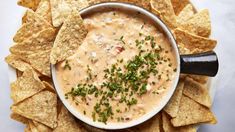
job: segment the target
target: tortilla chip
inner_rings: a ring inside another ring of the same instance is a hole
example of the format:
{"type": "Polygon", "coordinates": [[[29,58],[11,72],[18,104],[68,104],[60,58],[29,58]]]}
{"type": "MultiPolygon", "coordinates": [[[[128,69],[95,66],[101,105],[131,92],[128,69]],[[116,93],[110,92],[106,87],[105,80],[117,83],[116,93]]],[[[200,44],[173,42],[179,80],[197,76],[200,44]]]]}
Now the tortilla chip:
{"type": "Polygon", "coordinates": [[[55,88],[49,83],[45,81],[43,81],[43,83],[46,87],[46,89],[52,92],[55,92],[55,88]]]}
{"type": "Polygon", "coordinates": [[[40,1],[41,0],[18,0],[17,4],[24,7],[32,9],[32,10],[36,10],[40,1]]]}
{"type": "Polygon", "coordinates": [[[208,81],[208,77],[207,76],[195,75],[186,75],[190,78],[191,78],[196,81],[202,84],[206,84],[208,81]]]}
{"type": "Polygon", "coordinates": [[[74,118],[65,107],[62,107],[61,111],[58,117],[58,125],[54,130],[54,132],[65,132],[69,130],[71,132],[82,132],[81,129],[81,125],[80,125],[77,123],[76,122],[74,118]]]}
{"type": "Polygon", "coordinates": [[[52,20],[51,9],[49,0],[41,0],[41,2],[40,2],[38,7],[36,11],[34,12],[40,16],[42,16],[42,18],[44,18],[48,23],[52,24],[52,20]]]}
{"type": "MultiPolygon", "coordinates": [[[[216,47],[217,41],[215,40],[210,39],[194,35],[184,31],[181,29],[178,28],[174,30],[175,37],[176,37],[177,44],[181,47],[183,47],[189,50],[191,54],[192,53],[199,53],[204,52],[211,51],[216,47]]],[[[180,49],[182,54],[188,54],[185,51],[180,49]]]]}
{"type": "Polygon", "coordinates": [[[17,104],[12,105],[11,107],[12,111],[23,116],[28,118],[39,122],[48,126],[52,128],[55,128],[57,125],[57,98],[56,94],[53,93],[48,91],[43,91],[17,104]]]}
{"type": "Polygon", "coordinates": [[[13,39],[15,43],[20,43],[29,38],[35,35],[41,31],[46,29],[50,27],[52,27],[45,19],[38,15],[34,12],[30,10],[29,9],[26,13],[26,16],[23,17],[23,21],[25,22],[22,26],[17,32],[13,39]]]}
{"type": "Polygon", "coordinates": [[[33,123],[31,119],[30,121],[29,119],[28,124],[31,131],[32,132],[39,132],[33,123]]]}
{"type": "Polygon", "coordinates": [[[175,14],[177,15],[183,10],[186,5],[190,4],[190,1],[188,0],[171,0],[171,2],[173,6],[175,14]]]}
{"type": "Polygon", "coordinates": [[[85,38],[88,31],[85,28],[83,24],[83,21],[81,17],[77,11],[73,11],[68,17],[67,19],[59,31],[59,32],[55,40],[51,53],[50,57],[50,61],[52,64],[56,64],[56,63],[64,60],[68,57],[72,55],[77,51],[79,47],[82,43],[85,38]]]}
{"type": "Polygon", "coordinates": [[[186,22],[188,22],[186,21],[193,17],[194,13],[195,13],[192,5],[190,4],[188,4],[179,14],[177,17],[177,21],[179,25],[181,25],[185,23],[186,22]]]}
{"type": "Polygon", "coordinates": [[[159,16],[171,29],[173,29],[177,27],[176,15],[175,15],[172,4],[171,4],[170,0],[150,0],[150,3],[152,12],[159,16]]]}
{"type": "Polygon", "coordinates": [[[170,121],[170,117],[164,112],[162,112],[162,120],[163,128],[164,132],[195,132],[197,131],[195,126],[190,126],[192,125],[187,126],[177,127],[172,126],[171,122],[170,121]]]}
{"type": "Polygon", "coordinates": [[[37,130],[39,132],[52,132],[52,129],[43,124],[40,123],[36,121],[32,120],[32,122],[34,126],[37,130]]]}
{"type": "Polygon", "coordinates": [[[27,124],[28,123],[28,119],[20,115],[15,113],[11,113],[10,118],[11,116],[11,119],[15,120],[24,124],[27,124]]]}
{"type": "Polygon", "coordinates": [[[160,116],[161,114],[160,113],[154,116],[154,117],[143,123],[133,128],[130,129],[137,132],[160,132],[160,126],[161,116],[160,116]]]}
{"type": "Polygon", "coordinates": [[[179,109],[180,102],[182,95],[184,86],[184,82],[182,81],[181,80],[178,84],[178,85],[172,97],[168,103],[164,108],[164,111],[168,113],[171,117],[176,117],[179,109]]]}
{"type": "Polygon", "coordinates": [[[18,70],[23,72],[24,71],[27,69],[32,69],[32,68],[29,64],[25,62],[21,59],[19,58],[21,57],[11,54],[9,55],[5,58],[5,60],[9,65],[18,70]]]}
{"type": "Polygon", "coordinates": [[[185,80],[185,84],[183,92],[184,94],[185,95],[189,97],[195,101],[209,108],[210,108],[212,104],[210,96],[208,92],[208,89],[204,86],[190,78],[186,78],[185,80]]]}
{"type": "Polygon", "coordinates": [[[43,90],[45,88],[44,84],[40,81],[37,75],[33,70],[29,69],[27,70],[26,70],[20,78],[18,78],[15,82],[11,83],[11,98],[12,98],[14,103],[17,103],[23,101],[23,100],[32,96],[43,90]]]}
{"type": "Polygon", "coordinates": [[[32,132],[30,128],[29,124],[27,124],[24,130],[24,132],[32,132]]]}
{"type": "Polygon", "coordinates": [[[211,33],[211,23],[210,19],[209,12],[206,8],[205,10],[203,10],[196,14],[190,19],[186,22],[180,25],[179,27],[184,30],[196,35],[204,37],[209,37],[211,33]]]}
{"type": "Polygon", "coordinates": [[[181,99],[179,113],[178,111],[177,117],[173,118],[171,121],[174,127],[176,127],[188,125],[194,124],[201,123],[209,122],[215,120],[215,118],[212,112],[207,108],[199,104],[188,97],[187,97],[183,95],[181,99]]]}
{"type": "Polygon", "coordinates": [[[53,26],[58,27],[65,21],[67,17],[71,14],[72,10],[76,10],[78,11],[88,6],[88,4],[87,0],[69,0],[71,1],[67,0],[50,0],[51,6],[52,18],[53,26]]]}

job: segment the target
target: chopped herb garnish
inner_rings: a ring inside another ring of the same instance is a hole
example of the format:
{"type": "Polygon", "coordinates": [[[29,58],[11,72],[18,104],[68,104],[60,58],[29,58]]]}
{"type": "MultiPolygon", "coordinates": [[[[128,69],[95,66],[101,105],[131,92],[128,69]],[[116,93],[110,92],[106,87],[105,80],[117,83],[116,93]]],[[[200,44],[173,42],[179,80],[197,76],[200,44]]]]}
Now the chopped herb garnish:
{"type": "Polygon", "coordinates": [[[66,70],[67,69],[71,70],[71,66],[69,64],[68,60],[65,61],[64,69],[66,70]]]}

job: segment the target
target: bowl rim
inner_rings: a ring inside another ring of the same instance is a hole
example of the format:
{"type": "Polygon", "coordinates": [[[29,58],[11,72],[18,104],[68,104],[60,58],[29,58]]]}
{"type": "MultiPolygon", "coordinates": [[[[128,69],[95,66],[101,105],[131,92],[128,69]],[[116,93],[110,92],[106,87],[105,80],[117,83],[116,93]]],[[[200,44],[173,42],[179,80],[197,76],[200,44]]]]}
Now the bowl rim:
{"type": "Polygon", "coordinates": [[[103,2],[105,3],[101,3],[93,5],[92,5],[80,11],[81,16],[83,16],[88,13],[92,11],[107,8],[117,9],[128,10],[139,12],[145,16],[146,16],[155,23],[160,28],[161,28],[173,48],[175,55],[177,66],[177,70],[175,74],[176,74],[174,81],[172,83],[171,87],[165,96],[164,95],[158,105],[155,108],[148,112],[144,115],[137,119],[129,122],[119,123],[109,123],[105,124],[100,122],[95,122],[90,118],[85,116],[81,113],[79,112],[71,105],[69,103],[65,98],[64,94],[57,80],[56,75],[56,70],[55,65],[51,64],[52,81],[56,92],[62,102],[68,110],[73,115],[78,119],[91,126],[102,129],[111,130],[115,130],[129,128],[140,124],[148,120],[161,111],[170,99],[172,96],[177,86],[179,80],[180,72],[180,57],[179,50],[176,43],[175,39],[169,28],[163,23],[159,17],[141,7],[132,4],[121,2],[103,2]]]}

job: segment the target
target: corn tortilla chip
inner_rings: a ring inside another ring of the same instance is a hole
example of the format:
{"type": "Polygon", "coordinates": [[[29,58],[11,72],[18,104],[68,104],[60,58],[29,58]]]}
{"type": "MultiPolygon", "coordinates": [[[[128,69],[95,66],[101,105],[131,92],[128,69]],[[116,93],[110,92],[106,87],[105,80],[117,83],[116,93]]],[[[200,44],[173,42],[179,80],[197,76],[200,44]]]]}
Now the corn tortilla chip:
{"type": "Polygon", "coordinates": [[[82,132],[81,129],[81,125],[77,123],[76,122],[74,118],[65,107],[62,107],[62,108],[59,114],[58,119],[58,125],[54,130],[54,132],[64,132],[69,130],[71,132],[82,132]]]}
{"type": "MultiPolygon", "coordinates": [[[[192,53],[200,53],[202,52],[211,51],[216,47],[217,41],[215,40],[210,39],[194,35],[184,31],[181,29],[178,28],[174,30],[174,32],[176,39],[177,43],[183,47],[189,50],[191,54],[192,53]]],[[[184,52],[183,54],[185,54],[184,52]]],[[[181,52],[182,54],[182,51],[181,52]]]]}
{"type": "Polygon", "coordinates": [[[208,92],[208,89],[206,87],[195,81],[190,78],[186,78],[185,80],[185,84],[183,92],[184,94],[185,95],[189,97],[195,101],[209,108],[210,108],[212,104],[210,96],[208,92]]]}
{"type": "Polygon", "coordinates": [[[31,131],[32,132],[39,132],[33,123],[31,119],[30,121],[29,119],[28,124],[31,131]]]}
{"type": "Polygon", "coordinates": [[[170,117],[164,112],[162,112],[162,124],[164,132],[196,132],[196,127],[194,126],[189,125],[189,126],[176,127],[172,126],[171,122],[170,121],[170,117]]]}
{"type": "Polygon", "coordinates": [[[24,7],[32,9],[32,10],[36,10],[40,1],[41,0],[18,0],[17,4],[24,7]]]}
{"type": "Polygon", "coordinates": [[[9,65],[18,70],[23,72],[24,71],[28,69],[32,69],[32,68],[29,64],[24,61],[18,56],[11,54],[9,55],[5,58],[5,60],[9,65]]]}
{"type": "Polygon", "coordinates": [[[181,80],[178,84],[178,85],[172,97],[168,103],[164,108],[164,111],[170,115],[172,117],[176,117],[179,109],[180,102],[182,95],[184,86],[184,82],[182,81],[181,80]]]}
{"type": "Polygon", "coordinates": [[[188,0],[171,0],[171,2],[173,6],[175,14],[178,15],[186,5],[190,4],[190,1],[188,0]]]}
{"type": "Polygon", "coordinates": [[[209,12],[206,8],[205,10],[203,10],[196,14],[190,19],[186,22],[180,25],[179,27],[184,30],[196,35],[204,37],[209,37],[211,33],[211,23],[210,19],[209,12]]]}
{"type": "Polygon", "coordinates": [[[42,18],[44,18],[48,23],[52,24],[52,20],[51,9],[49,0],[41,0],[41,1],[38,6],[37,10],[34,12],[40,16],[42,16],[42,18]]]}
{"type": "Polygon", "coordinates": [[[171,0],[152,0],[150,1],[151,9],[156,15],[160,16],[161,19],[172,29],[176,28],[177,26],[176,16],[174,12],[173,7],[170,1],[171,0]]]}
{"type": "Polygon", "coordinates": [[[52,132],[52,129],[43,124],[36,121],[32,120],[32,122],[34,126],[37,130],[39,132],[52,132]]]}
{"type": "Polygon", "coordinates": [[[173,118],[171,121],[173,125],[174,126],[176,127],[188,125],[202,123],[209,122],[215,120],[215,118],[212,112],[207,108],[199,104],[193,100],[188,97],[187,97],[183,95],[181,99],[179,111],[177,115],[177,117],[173,118]]]}
{"type": "Polygon", "coordinates": [[[24,130],[24,132],[32,132],[30,128],[29,124],[27,124],[24,130]]]}
{"type": "Polygon", "coordinates": [[[206,84],[208,81],[208,77],[207,76],[195,75],[186,75],[190,78],[191,78],[196,81],[202,84],[206,84]]]}
{"type": "Polygon", "coordinates": [[[15,120],[24,124],[27,124],[28,123],[28,119],[20,115],[15,113],[11,113],[10,118],[11,116],[11,119],[15,120]]]}
{"type": "Polygon", "coordinates": [[[55,90],[53,86],[49,83],[45,81],[43,81],[43,83],[46,87],[46,89],[52,92],[55,92],[55,90]]]}
{"type": "Polygon", "coordinates": [[[41,91],[41,92],[17,104],[12,105],[11,107],[12,111],[25,117],[39,122],[48,126],[52,128],[55,128],[57,125],[57,98],[56,94],[53,93],[48,91],[41,91]]]}
{"type": "Polygon", "coordinates": [[[155,115],[154,117],[147,121],[133,128],[131,128],[131,130],[140,132],[160,132],[160,124],[161,118],[160,114],[155,115]]]}
{"type": "Polygon", "coordinates": [[[16,82],[11,83],[11,98],[12,98],[14,103],[17,103],[23,101],[23,100],[32,96],[36,94],[44,89],[46,89],[45,88],[44,84],[40,81],[37,75],[33,70],[29,69],[29,70],[24,71],[23,75],[15,81],[16,82]]]}
{"type": "Polygon", "coordinates": [[[76,10],[78,11],[88,6],[88,4],[87,0],[50,0],[51,7],[52,17],[53,26],[58,27],[65,21],[67,17],[71,14],[72,10],[76,10]]]}
{"type": "Polygon", "coordinates": [[[77,51],[79,47],[82,43],[86,36],[87,32],[83,24],[83,21],[81,17],[78,13],[77,11],[73,11],[68,17],[67,19],[59,31],[59,32],[55,40],[51,53],[50,58],[50,62],[53,64],[64,60],[68,57],[72,55],[77,51]]]}
{"type": "Polygon", "coordinates": [[[177,17],[177,21],[179,25],[182,25],[183,24],[192,17],[193,17],[194,13],[195,13],[192,5],[190,4],[188,4],[179,14],[177,17]]]}

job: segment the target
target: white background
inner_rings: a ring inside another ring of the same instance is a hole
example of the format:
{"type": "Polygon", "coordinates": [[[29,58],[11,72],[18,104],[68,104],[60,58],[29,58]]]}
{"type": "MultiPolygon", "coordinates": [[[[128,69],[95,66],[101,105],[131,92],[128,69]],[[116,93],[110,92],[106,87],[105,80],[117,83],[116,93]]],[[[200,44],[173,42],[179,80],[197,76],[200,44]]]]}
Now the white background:
{"type": "MultiPolygon", "coordinates": [[[[219,123],[215,125],[204,125],[200,127],[199,132],[235,132],[235,67],[235,0],[192,0],[195,5],[198,9],[202,9],[207,8],[210,10],[212,22],[213,32],[212,38],[218,39],[218,45],[216,49],[220,62],[220,68],[219,73],[216,80],[215,88],[217,89],[214,102],[212,109],[217,117],[219,123]]],[[[19,26],[21,21],[20,21],[24,10],[26,10],[21,7],[17,6],[15,0],[0,0],[0,65],[0,131],[14,132],[23,131],[24,126],[17,122],[12,120],[9,118],[10,112],[10,106],[12,102],[9,96],[10,92],[8,76],[8,70],[7,65],[4,61],[4,57],[8,55],[8,49],[12,42],[12,38],[19,26]]]]}

